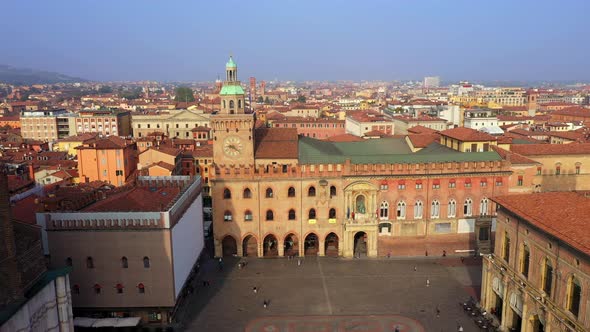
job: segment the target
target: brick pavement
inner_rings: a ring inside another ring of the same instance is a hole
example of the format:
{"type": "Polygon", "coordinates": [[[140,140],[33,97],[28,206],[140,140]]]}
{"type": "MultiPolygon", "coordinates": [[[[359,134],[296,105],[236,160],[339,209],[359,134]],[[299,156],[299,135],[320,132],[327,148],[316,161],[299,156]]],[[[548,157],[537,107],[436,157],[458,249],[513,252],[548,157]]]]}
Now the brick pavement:
{"type": "Polygon", "coordinates": [[[415,326],[407,323],[404,332],[417,331],[456,331],[457,321],[464,325],[466,331],[475,331],[476,327],[458,304],[470,296],[481,280],[481,266],[474,262],[467,264],[458,264],[458,258],[380,259],[359,259],[351,260],[313,257],[302,260],[302,266],[297,266],[297,259],[250,259],[244,269],[237,269],[237,259],[226,261],[224,270],[220,272],[212,265],[196,282],[199,286],[179,311],[178,319],[181,330],[194,331],[252,331],[278,332],[297,331],[333,331],[335,326],[344,326],[343,331],[390,331],[393,323],[416,322],[415,326]],[[332,328],[318,328],[289,324],[300,321],[321,323],[332,328]],[[201,279],[210,280],[211,286],[202,288],[201,279]],[[265,309],[262,304],[264,300],[270,300],[270,305],[265,309]],[[437,318],[435,313],[437,305],[441,311],[441,316],[437,318]],[[258,289],[257,294],[251,290],[255,285],[258,289]],[[426,279],[430,280],[430,287],[426,286],[426,279]],[[294,326],[299,329],[288,329],[294,326]]]}

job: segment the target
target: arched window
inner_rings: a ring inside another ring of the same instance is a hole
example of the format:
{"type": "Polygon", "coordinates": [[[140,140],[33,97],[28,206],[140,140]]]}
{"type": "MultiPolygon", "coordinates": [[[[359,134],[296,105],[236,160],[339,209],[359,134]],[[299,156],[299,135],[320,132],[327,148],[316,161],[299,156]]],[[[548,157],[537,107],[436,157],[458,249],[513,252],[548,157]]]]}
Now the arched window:
{"type": "Polygon", "coordinates": [[[94,268],[94,265],[93,258],[89,256],[88,258],[87,256],[86,264],[87,268],[91,268],[90,269],[94,268]]]}
{"type": "Polygon", "coordinates": [[[273,196],[273,192],[272,188],[267,188],[266,191],[266,195],[265,193],[266,198],[272,198],[273,196]]]}
{"type": "Polygon", "coordinates": [[[121,260],[121,264],[122,268],[128,268],[128,261],[127,257],[122,257],[121,260]]]}
{"type": "Polygon", "coordinates": [[[520,272],[527,278],[528,278],[530,259],[530,251],[527,245],[523,243],[520,265],[520,272]]]}
{"type": "Polygon", "coordinates": [[[423,216],[423,203],[419,200],[415,202],[414,209],[414,219],[421,219],[423,216]]]}
{"type": "Polygon", "coordinates": [[[122,294],[124,289],[124,286],[121,284],[117,284],[115,287],[118,294],[122,294]]]}
{"type": "Polygon", "coordinates": [[[251,211],[250,210],[246,210],[244,214],[244,220],[247,221],[252,221],[253,219],[253,215],[251,211]]]}
{"type": "Polygon", "coordinates": [[[226,106],[226,102],[227,101],[223,100],[223,107],[225,110],[226,106]]]}
{"type": "Polygon", "coordinates": [[[231,199],[231,191],[227,188],[225,188],[223,192],[223,198],[226,199],[231,199]]]}
{"type": "Polygon", "coordinates": [[[329,211],[329,218],[332,219],[336,218],[336,210],[335,208],[331,208],[329,211]]]}
{"type": "Polygon", "coordinates": [[[233,218],[232,219],[232,215],[231,211],[226,210],[224,213],[224,221],[229,222],[231,222],[233,218]]]}
{"type": "Polygon", "coordinates": [[[452,198],[449,202],[448,207],[448,217],[455,217],[456,215],[456,201],[453,199],[452,198]]]}
{"type": "Polygon", "coordinates": [[[243,198],[248,199],[250,199],[252,197],[252,193],[250,189],[249,188],[245,188],[247,189],[244,189],[243,194],[243,198]]]}
{"type": "Polygon", "coordinates": [[[229,108],[232,109],[234,108],[235,104],[233,100],[230,100],[229,103],[229,108]]]}
{"type": "Polygon", "coordinates": [[[380,219],[385,220],[387,220],[389,216],[389,204],[387,201],[383,201],[380,205],[379,214],[380,219]]]}
{"type": "Polygon", "coordinates": [[[309,187],[308,192],[308,196],[311,197],[315,197],[316,195],[316,190],[314,186],[310,186],[312,187],[309,187]]]}
{"type": "Polygon", "coordinates": [[[288,197],[295,197],[295,188],[293,187],[289,187],[288,192],[288,197]]]}
{"type": "Polygon", "coordinates": [[[139,283],[137,286],[138,290],[138,293],[143,294],[145,293],[145,287],[143,283],[139,283]]]}
{"type": "Polygon", "coordinates": [[[440,203],[438,200],[434,200],[431,205],[431,218],[435,219],[439,218],[440,214],[440,203]]]}
{"type": "Polygon", "coordinates": [[[316,210],[312,208],[311,210],[310,208],[308,215],[308,219],[315,219],[316,217],[316,210]]]}
{"type": "Polygon", "coordinates": [[[75,294],[80,294],[80,289],[79,285],[75,284],[76,285],[73,285],[72,289],[72,293],[75,294]]]}
{"type": "Polygon", "coordinates": [[[548,258],[545,258],[543,271],[542,276],[542,290],[550,297],[552,292],[553,270],[553,268],[551,262],[548,258]]]}
{"type": "Polygon", "coordinates": [[[331,197],[335,197],[337,195],[336,188],[335,186],[330,186],[330,195],[331,197]]]}
{"type": "Polygon", "coordinates": [[[65,261],[66,266],[72,266],[73,262],[71,257],[67,257],[65,261]]]}
{"type": "Polygon", "coordinates": [[[274,220],[274,214],[272,210],[267,210],[266,213],[266,219],[267,221],[271,221],[274,220]]]}
{"type": "Polygon", "coordinates": [[[480,215],[488,215],[488,205],[489,201],[487,198],[483,198],[480,203],[480,215]]]}
{"type": "Polygon", "coordinates": [[[578,317],[581,301],[581,294],[582,290],[580,281],[576,277],[572,275],[568,280],[567,293],[567,308],[574,316],[578,317]]]}
{"type": "Polygon", "coordinates": [[[469,198],[467,198],[464,203],[464,216],[472,216],[472,200],[469,198]]]}
{"type": "Polygon", "coordinates": [[[240,100],[239,98],[238,103],[238,108],[242,108],[241,98],[240,100]]]}
{"type": "Polygon", "coordinates": [[[147,256],[143,258],[143,262],[144,268],[150,268],[150,260],[147,256]]]}
{"type": "Polygon", "coordinates": [[[405,219],[406,217],[406,203],[403,201],[401,201],[397,203],[397,207],[396,212],[397,219],[405,219]]]}
{"type": "Polygon", "coordinates": [[[290,209],[288,212],[288,220],[295,220],[296,218],[296,213],[294,209],[290,209]]]}

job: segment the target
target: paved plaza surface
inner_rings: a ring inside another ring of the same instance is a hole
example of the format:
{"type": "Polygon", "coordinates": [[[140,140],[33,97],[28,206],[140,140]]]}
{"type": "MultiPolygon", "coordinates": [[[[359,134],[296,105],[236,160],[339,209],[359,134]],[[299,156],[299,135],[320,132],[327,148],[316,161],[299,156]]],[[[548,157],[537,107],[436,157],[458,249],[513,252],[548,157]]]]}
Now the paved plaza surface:
{"type": "Polygon", "coordinates": [[[480,331],[459,305],[459,302],[478,294],[481,281],[481,260],[477,258],[466,258],[464,262],[455,257],[400,259],[350,259],[319,257],[309,257],[300,260],[283,258],[269,259],[247,259],[247,266],[241,269],[237,266],[239,258],[224,259],[223,270],[219,271],[217,261],[208,261],[195,283],[195,290],[181,305],[176,318],[181,331],[228,331],[269,332],[298,331],[393,331],[397,325],[401,331],[457,331],[457,323],[462,324],[465,331],[480,331]],[[265,300],[270,302],[266,309],[262,304],[265,300]],[[203,286],[203,280],[209,281],[210,286],[203,286]],[[440,317],[436,316],[437,306],[440,311],[440,317]]]}

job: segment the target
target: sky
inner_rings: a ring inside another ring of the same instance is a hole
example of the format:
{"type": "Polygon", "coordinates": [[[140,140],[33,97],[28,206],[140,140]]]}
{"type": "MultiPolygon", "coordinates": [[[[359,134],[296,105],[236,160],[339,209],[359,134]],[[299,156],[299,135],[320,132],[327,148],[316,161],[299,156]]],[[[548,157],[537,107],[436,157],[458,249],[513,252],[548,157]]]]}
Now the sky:
{"type": "Polygon", "coordinates": [[[590,0],[486,0],[358,0],[249,0],[184,1],[128,0],[4,1],[0,23],[0,64],[52,71],[98,81],[145,80],[172,81],[211,81],[224,76],[225,63],[231,53],[237,63],[239,78],[244,82],[251,76],[267,80],[397,80],[420,79],[424,76],[440,76],[444,81],[521,80],[590,80],[590,19],[590,0]]]}

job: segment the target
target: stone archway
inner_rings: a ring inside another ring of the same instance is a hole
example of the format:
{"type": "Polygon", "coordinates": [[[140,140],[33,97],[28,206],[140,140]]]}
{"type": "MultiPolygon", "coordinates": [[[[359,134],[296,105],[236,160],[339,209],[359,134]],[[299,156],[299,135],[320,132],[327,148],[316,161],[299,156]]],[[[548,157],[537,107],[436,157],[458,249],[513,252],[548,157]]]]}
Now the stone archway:
{"type": "Polygon", "coordinates": [[[360,231],[356,233],[355,232],[353,246],[354,253],[354,257],[358,257],[358,258],[367,256],[368,243],[368,239],[367,235],[364,231],[360,231]]]}
{"type": "Polygon", "coordinates": [[[299,254],[299,243],[297,235],[290,233],[285,237],[284,242],[284,256],[298,256],[299,254]]]}
{"type": "Polygon", "coordinates": [[[314,233],[310,233],[305,237],[304,244],[304,255],[307,256],[316,256],[318,255],[319,247],[319,240],[316,234],[314,233]]]}
{"type": "Polygon", "coordinates": [[[258,249],[257,242],[256,238],[252,235],[249,235],[244,238],[242,245],[243,251],[243,256],[246,257],[258,257],[258,249]]]}
{"type": "Polygon", "coordinates": [[[277,239],[273,234],[269,234],[264,238],[263,245],[263,256],[266,257],[274,257],[278,256],[278,243],[277,239]]]}
{"type": "Polygon", "coordinates": [[[336,257],[338,257],[339,253],[339,240],[338,236],[334,233],[329,233],[326,237],[324,242],[325,250],[325,256],[336,257]]]}
{"type": "Polygon", "coordinates": [[[227,235],[223,238],[222,243],[222,256],[227,257],[229,257],[237,255],[237,245],[236,241],[234,237],[230,235],[227,235]]]}

